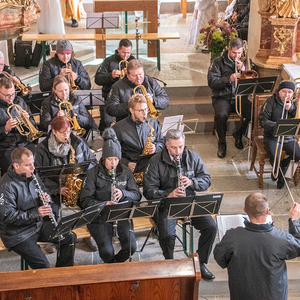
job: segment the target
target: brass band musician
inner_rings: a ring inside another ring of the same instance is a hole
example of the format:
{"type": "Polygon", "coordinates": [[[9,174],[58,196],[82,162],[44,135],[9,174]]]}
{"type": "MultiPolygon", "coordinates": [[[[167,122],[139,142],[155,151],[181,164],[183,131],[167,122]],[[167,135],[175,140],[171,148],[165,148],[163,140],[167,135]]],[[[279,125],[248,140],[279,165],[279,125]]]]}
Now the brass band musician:
{"type": "Polygon", "coordinates": [[[29,142],[26,135],[22,135],[18,129],[19,128],[17,118],[11,118],[8,113],[8,109],[12,104],[16,104],[20,106],[22,115],[31,122],[33,126],[37,127],[35,121],[29,108],[21,97],[16,96],[14,84],[11,78],[2,77],[0,80],[0,154],[2,159],[0,161],[0,166],[2,174],[4,174],[11,163],[11,154],[14,149],[20,147],[26,147],[34,153],[35,151],[35,144],[29,142]]]}

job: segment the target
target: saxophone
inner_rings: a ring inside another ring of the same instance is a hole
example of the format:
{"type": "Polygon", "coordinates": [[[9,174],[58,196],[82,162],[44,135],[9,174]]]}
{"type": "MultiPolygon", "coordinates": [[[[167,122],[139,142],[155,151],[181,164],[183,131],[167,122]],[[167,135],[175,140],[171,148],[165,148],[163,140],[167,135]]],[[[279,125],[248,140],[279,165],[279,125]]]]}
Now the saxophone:
{"type": "MultiPolygon", "coordinates": [[[[78,176],[73,174],[68,174],[67,177],[65,187],[67,187],[68,188],[70,192],[70,196],[66,197],[64,197],[63,202],[67,207],[72,206],[70,207],[74,207],[77,205],[77,201],[79,196],[79,192],[81,188],[82,182],[82,180],[76,177],[78,176]]],[[[75,151],[71,144],[69,142],[69,144],[71,151],[71,156],[69,162],[69,164],[74,164],[75,162],[75,151]]]]}
{"type": "MultiPolygon", "coordinates": [[[[147,137],[147,139],[142,152],[142,155],[147,155],[149,154],[149,150],[152,143],[153,134],[154,130],[153,128],[148,121],[146,121],[150,129],[150,131],[147,137]]],[[[144,172],[134,173],[135,182],[136,180],[137,185],[143,185],[143,182],[144,172]]]]}

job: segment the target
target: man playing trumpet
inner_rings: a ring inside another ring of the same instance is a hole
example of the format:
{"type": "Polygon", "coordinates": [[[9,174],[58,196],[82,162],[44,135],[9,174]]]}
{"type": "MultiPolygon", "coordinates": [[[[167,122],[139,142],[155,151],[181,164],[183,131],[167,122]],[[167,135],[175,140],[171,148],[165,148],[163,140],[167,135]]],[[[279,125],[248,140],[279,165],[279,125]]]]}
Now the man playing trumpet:
{"type": "MultiPolygon", "coordinates": [[[[215,59],[210,66],[208,72],[208,84],[212,91],[212,102],[215,112],[215,126],[218,136],[218,150],[217,154],[219,158],[224,158],[226,155],[226,139],[227,121],[230,113],[235,111],[235,86],[238,80],[241,76],[240,72],[245,71],[246,60],[243,64],[240,60],[243,52],[243,41],[238,38],[230,40],[228,50],[224,51],[223,54],[215,59]]],[[[235,139],[235,147],[239,149],[243,149],[242,136],[245,133],[251,117],[251,103],[246,97],[242,97],[241,102],[242,109],[241,113],[244,119],[242,125],[233,132],[233,135],[235,139]]]]}
{"type": "MultiPolygon", "coordinates": [[[[0,161],[0,166],[2,175],[6,172],[8,168],[11,163],[11,154],[13,150],[19,147],[26,147],[34,153],[35,151],[35,144],[28,141],[26,136],[21,134],[18,130],[18,122],[15,118],[11,118],[8,113],[8,108],[13,104],[18,104],[21,108],[21,112],[25,118],[30,121],[32,125],[36,127],[35,121],[29,108],[21,97],[16,96],[15,89],[13,81],[9,78],[4,77],[0,79],[0,155],[2,159],[0,161]]],[[[13,117],[16,115],[16,111],[10,111],[13,117]]]]}
{"type": "MultiPolygon", "coordinates": [[[[278,119],[285,118],[290,119],[296,116],[297,105],[298,101],[292,101],[295,89],[294,83],[290,81],[282,81],[279,86],[279,87],[271,97],[266,100],[260,111],[259,118],[261,125],[264,129],[264,142],[266,150],[269,156],[271,165],[273,166],[275,158],[276,148],[281,147],[281,143],[278,143],[278,138],[274,136],[274,130],[278,119]]],[[[284,175],[291,160],[294,159],[297,163],[300,159],[300,148],[293,136],[284,136],[283,150],[287,153],[287,157],[280,162],[280,167],[278,175],[277,186],[278,190],[284,188],[284,175]]],[[[271,180],[276,180],[273,175],[271,180]]]]}
{"type": "Polygon", "coordinates": [[[91,84],[89,76],[87,72],[84,68],[82,64],[79,60],[72,58],[72,46],[69,40],[62,39],[57,42],[56,48],[56,52],[55,56],[51,58],[44,63],[43,64],[39,74],[39,79],[40,89],[42,92],[47,91],[51,91],[53,84],[54,79],[57,75],[61,75],[67,78],[73,78],[75,85],[79,87],[82,90],[88,90],[91,88],[91,84]]]}

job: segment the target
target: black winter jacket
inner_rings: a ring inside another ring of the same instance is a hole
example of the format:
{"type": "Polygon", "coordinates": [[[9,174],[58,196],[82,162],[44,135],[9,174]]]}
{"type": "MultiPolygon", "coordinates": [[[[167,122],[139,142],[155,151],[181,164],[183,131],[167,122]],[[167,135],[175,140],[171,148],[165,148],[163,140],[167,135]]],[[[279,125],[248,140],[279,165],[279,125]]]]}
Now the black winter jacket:
{"type": "Polygon", "coordinates": [[[228,50],[225,50],[222,55],[213,60],[213,61],[209,68],[207,78],[208,84],[212,91],[212,100],[213,104],[216,100],[223,100],[232,101],[235,93],[235,82],[230,82],[230,77],[235,71],[235,62],[229,58],[228,54],[228,50]]]}
{"type": "MultiPolygon", "coordinates": [[[[23,146],[27,145],[29,143],[27,140],[26,136],[21,135],[15,126],[10,132],[6,133],[5,132],[5,126],[6,122],[10,119],[10,117],[7,113],[7,109],[10,105],[5,102],[6,101],[0,100],[0,150],[4,150],[7,148],[16,147],[17,145],[22,146],[19,144],[23,144],[23,146]]],[[[37,128],[35,121],[29,108],[22,98],[16,96],[13,102],[13,103],[18,105],[29,114],[29,119],[32,124],[37,128]]],[[[13,109],[12,111],[11,109],[12,116],[15,117],[15,109],[13,109]]]]}
{"type": "MultiPolygon", "coordinates": [[[[116,82],[112,87],[108,96],[106,103],[106,110],[109,115],[116,117],[116,121],[123,119],[128,116],[129,111],[128,106],[128,102],[129,98],[133,95],[133,89],[137,86],[132,82],[125,76],[124,78],[116,82]]],[[[158,84],[156,80],[149,76],[145,74],[144,81],[142,84],[146,89],[147,91],[152,97],[154,101],[154,107],[159,110],[165,110],[169,105],[169,98],[167,94],[163,88],[158,84]]],[[[141,93],[141,89],[137,89],[136,93],[141,93]]]]}
{"type": "MultiPolygon", "coordinates": [[[[86,143],[80,138],[71,133],[70,137],[71,139],[71,144],[75,151],[75,163],[80,163],[90,161],[89,169],[97,164],[97,160],[95,156],[91,151],[86,143]]],[[[51,130],[47,136],[42,142],[38,144],[36,148],[35,159],[35,166],[38,167],[56,166],[58,163],[53,154],[49,150],[48,146],[48,142],[51,132],[51,130]]],[[[45,185],[51,193],[51,195],[59,195],[59,180],[57,176],[53,177],[46,177],[42,179],[45,185]]],[[[69,152],[67,160],[69,162],[71,154],[71,150],[69,152]]]]}
{"type": "MultiPolygon", "coordinates": [[[[266,101],[263,105],[260,112],[259,116],[259,120],[261,125],[264,129],[264,138],[271,139],[277,139],[277,137],[274,137],[274,132],[276,125],[277,120],[282,118],[283,104],[277,92],[269,98],[266,101]]],[[[295,117],[296,113],[297,104],[298,102],[297,101],[293,102],[292,101],[292,106],[290,110],[286,111],[285,112],[284,118],[286,118],[290,119],[295,117]]],[[[285,137],[285,140],[293,138],[291,137],[285,137]]]]}
{"type": "MultiPolygon", "coordinates": [[[[119,55],[118,51],[116,50],[115,49],[115,54],[106,58],[99,67],[96,72],[95,77],[95,83],[102,86],[102,96],[106,99],[109,92],[113,84],[118,81],[120,77],[113,78],[112,75],[112,71],[115,70],[119,70],[119,62],[123,60],[122,59],[119,55]]],[[[133,59],[135,59],[135,57],[131,55],[127,60],[128,62],[133,59]]]]}
{"type": "MultiPolygon", "coordinates": [[[[5,175],[0,178],[0,236],[5,246],[8,248],[12,247],[26,240],[40,230],[43,220],[38,211],[38,207],[42,205],[42,203],[37,193],[35,184],[32,178],[26,178],[26,174],[17,174],[11,164],[5,175]]],[[[42,182],[38,179],[39,182],[43,191],[47,192],[42,182]]]]}
{"type": "MultiPolygon", "coordinates": [[[[85,128],[87,133],[91,129],[97,129],[97,126],[93,118],[89,112],[86,108],[81,98],[70,91],[69,97],[69,101],[73,107],[73,114],[77,114],[76,118],[80,127],[85,128]]],[[[59,111],[59,104],[55,98],[54,94],[52,92],[51,95],[43,101],[41,108],[40,115],[40,127],[42,131],[48,132],[48,127],[50,124],[52,119],[56,116],[59,111]]],[[[65,109],[65,105],[62,105],[62,109],[65,109]]]]}
{"type": "Polygon", "coordinates": [[[229,280],[230,299],[235,300],[261,300],[287,300],[287,270],[285,260],[293,259],[300,255],[300,237],[299,233],[300,227],[298,220],[293,221],[289,218],[289,232],[274,228],[272,224],[254,224],[245,220],[245,228],[239,227],[227,231],[220,243],[217,244],[214,250],[214,257],[218,264],[223,268],[227,268],[229,280]]]}
{"type": "MultiPolygon", "coordinates": [[[[151,199],[166,198],[172,191],[178,187],[178,178],[176,164],[171,160],[168,151],[165,147],[161,152],[156,154],[151,158],[144,177],[143,195],[149,200],[151,199]]],[[[187,196],[194,194],[194,191],[204,191],[208,189],[211,184],[210,176],[198,153],[185,148],[182,157],[181,165],[183,170],[182,175],[191,179],[194,185],[187,188],[186,191],[187,196]]]]}
{"type": "MultiPolygon", "coordinates": [[[[134,122],[130,115],[128,117],[116,123],[113,127],[115,131],[119,141],[121,145],[122,153],[122,157],[121,162],[127,166],[129,162],[137,162],[138,158],[142,154],[144,146],[147,140],[147,137],[150,132],[150,126],[145,122],[141,123],[134,122]]],[[[156,152],[160,152],[164,145],[164,139],[157,119],[153,119],[149,118],[147,122],[154,128],[152,142],[156,147],[156,152]]]]}
{"type": "MultiPolygon", "coordinates": [[[[55,76],[59,75],[61,69],[66,67],[66,64],[59,60],[58,56],[55,53],[55,56],[46,61],[42,66],[39,75],[39,80],[40,90],[43,92],[48,91],[52,91],[53,83],[55,76]]],[[[88,90],[91,88],[91,84],[89,76],[87,72],[80,61],[76,59],[71,58],[68,64],[71,63],[72,71],[78,75],[77,79],[75,80],[75,84],[82,90],[88,90]]]]}
{"type": "MultiPolygon", "coordinates": [[[[111,197],[111,188],[112,180],[103,164],[101,159],[99,164],[88,171],[85,179],[82,185],[81,193],[79,202],[79,206],[84,209],[99,203],[99,202],[103,202],[110,201],[111,197]]],[[[123,195],[119,202],[130,201],[139,201],[142,195],[138,187],[135,182],[132,172],[129,168],[119,163],[116,169],[116,188],[122,191],[123,195]]],[[[96,223],[100,221],[100,218],[96,218],[92,223],[96,223]]]]}

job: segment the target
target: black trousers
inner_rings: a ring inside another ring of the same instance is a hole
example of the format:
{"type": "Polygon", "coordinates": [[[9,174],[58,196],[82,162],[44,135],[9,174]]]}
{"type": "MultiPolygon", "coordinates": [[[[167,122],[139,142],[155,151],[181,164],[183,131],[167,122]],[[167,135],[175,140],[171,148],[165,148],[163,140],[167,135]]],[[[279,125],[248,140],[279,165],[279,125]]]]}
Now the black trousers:
{"type": "MultiPolygon", "coordinates": [[[[205,216],[201,217],[197,217],[192,219],[191,225],[195,227],[200,232],[200,236],[198,242],[198,248],[197,252],[201,263],[207,263],[210,255],[215,238],[217,230],[217,226],[215,222],[211,216],[205,216]]],[[[158,233],[159,243],[164,255],[165,259],[173,259],[176,235],[176,230],[175,228],[177,223],[177,219],[167,219],[164,211],[158,210],[153,219],[158,229],[158,233]]]]}
{"type": "Polygon", "coordinates": [[[114,120],[114,117],[111,116],[106,113],[106,110],[105,105],[101,105],[100,108],[100,121],[98,129],[99,127],[100,132],[103,132],[105,129],[110,127],[114,120]]]}
{"type": "Polygon", "coordinates": [[[88,229],[95,240],[97,244],[99,250],[99,254],[101,258],[105,263],[120,262],[124,262],[128,259],[131,251],[131,254],[135,253],[136,249],[136,242],[132,222],[129,223],[127,220],[117,221],[117,230],[119,238],[121,245],[121,249],[115,256],[114,249],[112,244],[113,230],[113,223],[109,222],[103,223],[92,223],[87,225],[88,229]]]}
{"type": "Polygon", "coordinates": [[[53,225],[50,220],[48,221],[44,221],[41,230],[23,242],[9,249],[19,254],[27,263],[33,269],[49,268],[50,266],[48,261],[37,242],[52,242],[58,244],[59,248],[57,252],[57,256],[56,267],[74,266],[74,257],[76,242],[76,234],[74,233],[64,235],[62,240],[54,239],[50,239],[50,237],[53,233],[54,229],[53,225]]]}
{"type": "MultiPolygon", "coordinates": [[[[213,106],[215,111],[215,125],[216,129],[219,139],[219,145],[224,143],[225,145],[226,141],[227,121],[230,113],[235,111],[235,102],[227,100],[220,99],[213,102],[213,106]]],[[[251,118],[251,113],[252,105],[250,101],[249,101],[247,97],[242,97],[241,104],[241,112],[244,119],[242,125],[236,130],[238,130],[237,134],[240,135],[245,134],[248,124],[251,118]]]]}
{"type": "MultiPolygon", "coordinates": [[[[4,148],[0,149],[0,158],[1,156],[0,162],[1,174],[4,175],[7,171],[7,170],[11,163],[11,155],[12,151],[18,147],[17,145],[13,145],[12,147],[8,148],[4,148]]],[[[25,147],[29,149],[34,155],[35,151],[35,147],[36,145],[32,143],[22,143],[24,144],[19,144],[19,147],[25,147]]]]}

